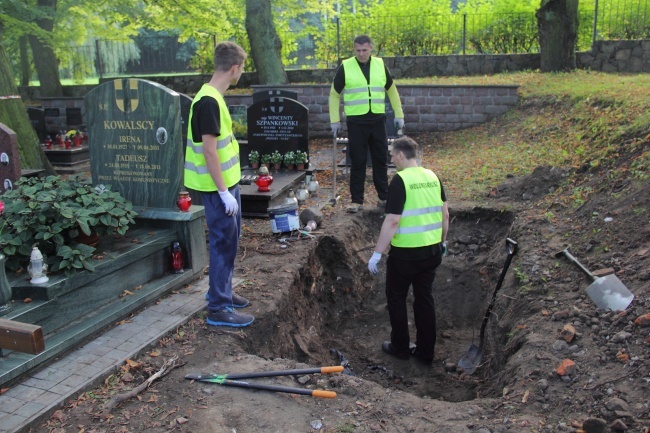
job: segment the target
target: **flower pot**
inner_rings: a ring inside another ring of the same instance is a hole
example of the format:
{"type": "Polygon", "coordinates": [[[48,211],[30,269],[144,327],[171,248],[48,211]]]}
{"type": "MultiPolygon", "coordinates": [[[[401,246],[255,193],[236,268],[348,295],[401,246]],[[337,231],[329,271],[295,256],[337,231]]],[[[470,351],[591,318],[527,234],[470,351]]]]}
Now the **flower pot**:
{"type": "Polygon", "coordinates": [[[298,170],[304,170],[305,168],[305,164],[303,163],[298,163],[300,164],[296,164],[297,171],[298,170]]]}
{"type": "Polygon", "coordinates": [[[95,247],[97,246],[100,240],[100,239],[99,235],[95,232],[91,233],[91,235],[87,235],[80,230],[78,236],[72,239],[76,242],[90,246],[95,247]]]}
{"type": "Polygon", "coordinates": [[[258,169],[260,164],[258,163],[260,162],[251,162],[250,164],[252,169],[258,169]]]}
{"type": "Polygon", "coordinates": [[[6,258],[4,254],[0,253],[0,316],[5,314],[9,312],[12,308],[10,301],[12,297],[12,290],[6,275],[5,268],[5,262],[6,258]]]}
{"type": "Polygon", "coordinates": [[[296,166],[295,164],[291,163],[289,164],[287,164],[287,169],[290,170],[295,170],[296,166]]]}
{"type": "Polygon", "coordinates": [[[274,163],[274,168],[276,171],[281,169],[281,163],[274,163]]]}

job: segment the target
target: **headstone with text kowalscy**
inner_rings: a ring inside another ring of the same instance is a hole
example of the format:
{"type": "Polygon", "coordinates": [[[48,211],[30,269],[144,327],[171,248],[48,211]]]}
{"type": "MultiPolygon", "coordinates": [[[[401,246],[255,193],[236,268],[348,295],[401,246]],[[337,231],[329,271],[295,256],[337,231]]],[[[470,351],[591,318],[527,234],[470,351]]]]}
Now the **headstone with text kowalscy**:
{"type": "Polygon", "coordinates": [[[180,98],[178,93],[159,84],[143,79],[117,79],[98,86],[86,95],[84,99],[88,125],[92,183],[110,185],[114,191],[118,191],[136,206],[156,208],[174,208],[182,182],[184,157],[183,153],[180,98]]]}

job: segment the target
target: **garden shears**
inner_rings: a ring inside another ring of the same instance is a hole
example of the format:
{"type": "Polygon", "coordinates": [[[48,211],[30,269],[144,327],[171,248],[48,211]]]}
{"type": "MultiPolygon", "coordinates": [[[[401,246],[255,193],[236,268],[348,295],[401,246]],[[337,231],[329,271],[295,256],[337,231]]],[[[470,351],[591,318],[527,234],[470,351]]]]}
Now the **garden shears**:
{"type": "Polygon", "coordinates": [[[246,379],[250,378],[279,376],[298,375],[318,373],[324,374],[342,372],[345,368],[342,366],[329,366],[329,367],[298,369],[234,374],[225,374],[221,375],[215,374],[189,374],[184,377],[187,379],[202,382],[214,383],[227,386],[266,390],[280,392],[308,395],[315,397],[328,398],[336,398],[336,393],[331,391],[306,389],[246,382],[238,379],[246,379]]]}

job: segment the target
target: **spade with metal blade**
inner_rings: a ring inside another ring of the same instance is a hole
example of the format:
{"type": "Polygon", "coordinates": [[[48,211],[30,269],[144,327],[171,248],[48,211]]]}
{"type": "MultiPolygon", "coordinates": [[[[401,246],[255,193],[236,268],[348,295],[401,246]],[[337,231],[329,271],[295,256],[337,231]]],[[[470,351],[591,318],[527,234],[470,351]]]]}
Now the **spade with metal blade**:
{"type": "Polygon", "coordinates": [[[630,305],[634,298],[632,293],[620,280],[616,275],[612,274],[601,277],[595,276],[574,257],[569,252],[567,248],[561,252],[557,253],[555,257],[565,256],[572,262],[578,266],[587,276],[591,278],[592,282],[586,289],[586,293],[598,308],[606,310],[623,311],[630,305]]]}
{"type": "Polygon", "coordinates": [[[496,300],[496,296],[501,287],[513,257],[516,253],[519,245],[513,240],[507,237],[506,244],[507,258],[498,280],[497,284],[483,319],[480,331],[479,342],[478,346],[472,343],[468,350],[458,362],[458,366],[462,368],[465,373],[472,375],[480,363],[483,355],[484,340],[486,327],[496,300]]]}

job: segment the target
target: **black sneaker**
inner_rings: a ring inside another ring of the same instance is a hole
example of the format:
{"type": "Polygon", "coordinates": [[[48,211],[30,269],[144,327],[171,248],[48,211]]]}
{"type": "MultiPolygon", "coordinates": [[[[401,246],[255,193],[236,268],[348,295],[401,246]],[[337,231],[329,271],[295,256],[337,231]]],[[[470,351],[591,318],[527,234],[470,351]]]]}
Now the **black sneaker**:
{"type": "Polygon", "coordinates": [[[243,308],[249,305],[250,304],[249,300],[241,296],[236,294],[233,291],[232,295],[232,299],[233,305],[231,305],[235,308],[243,308]]]}
{"type": "Polygon", "coordinates": [[[244,313],[239,313],[235,311],[230,307],[226,307],[218,311],[209,311],[206,321],[208,325],[215,326],[246,327],[254,321],[254,316],[244,313]]]}
{"type": "Polygon", "coordinates": [[[416,345],[415,347],[411,347],[410,350],[411,356],[419,362],[425,365],[430,366],[431,366],[433,361],[433,357],[424,356],[420,350],[419,350],[416,345]]]}
{"type": "Polygon", "coordinates": [[[399,358],[397,359],[408,360],[409,358],[409,354],[408,352],[404,353],[400,353],[394,350],[391,343],[388,341],[384,341],[382,345],[382,350],[386,353],[393,356],[399,358]]]}
{"type": "MultiPolygon", "coordinates": [[[[247,299],[234,293],[233,292],[232,297],[233,304],[232,307],[235,308],[243,308],[249,305],[250,301],[247,299]]],[[[209,294],[207,293],[206,292],[205,299],[209,301],[209,294]]]]}

